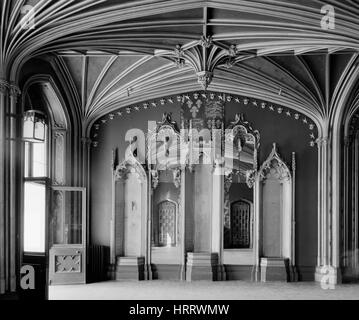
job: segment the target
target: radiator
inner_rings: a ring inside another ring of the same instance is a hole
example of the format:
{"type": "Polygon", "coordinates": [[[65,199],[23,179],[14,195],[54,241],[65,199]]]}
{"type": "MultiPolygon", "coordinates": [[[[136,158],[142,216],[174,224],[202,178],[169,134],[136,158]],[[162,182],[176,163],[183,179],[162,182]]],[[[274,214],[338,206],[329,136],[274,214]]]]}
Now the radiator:
{"type": "Polygon", "coordinates": [[[97,245],[91,245],[89,249],[89,276],[88,278],[90,282],[94,282],[105,281],[107,278],[107,270],[109,262],[109,254],[110,252],[109,247],[97,245]]]}

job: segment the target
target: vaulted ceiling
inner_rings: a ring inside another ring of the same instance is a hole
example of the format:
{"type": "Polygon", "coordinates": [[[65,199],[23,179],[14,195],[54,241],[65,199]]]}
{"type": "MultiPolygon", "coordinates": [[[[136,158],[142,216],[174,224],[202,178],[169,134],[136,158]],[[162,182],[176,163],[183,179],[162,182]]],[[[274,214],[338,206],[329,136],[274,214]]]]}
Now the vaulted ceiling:
{"type": "Polygon", "coordinates": [[[105,114],[121,107],[162,96],[204,89],[198,81],[200,71],[213,71],[213,78],[207,90],[233,93],[263,99],[295,109],[311,117],[318,124],[331,116],[339,96],[349,86],[353,85],[358,66],[359,32],[359,2],[352,0],[341,1],[299,0],[223,0],[209,1],[187,0],[148,0],[144,1],[92,0],[59,0],[1,0],[0,77],[16,82],[22,66],[28,60],[37,56],[50,56],[56,72],[61,73],[66,81],[62,84],[68,87],[74,97],[74,108],[78,108],[86,127],[105,114]],[[321,9],[326,3],[335,7],[335,29],[324,31],[321,27],[322,14],[321,9]],[[33,29],[22,29],[23,5],[33,5],[36,12],[33,29]]]}

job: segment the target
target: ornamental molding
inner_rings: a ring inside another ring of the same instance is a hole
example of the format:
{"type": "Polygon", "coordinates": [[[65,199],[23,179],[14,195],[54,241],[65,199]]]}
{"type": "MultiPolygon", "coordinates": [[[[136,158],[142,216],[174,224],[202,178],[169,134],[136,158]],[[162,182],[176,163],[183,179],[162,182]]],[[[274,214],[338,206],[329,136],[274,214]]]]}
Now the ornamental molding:
{"type": "Polygon", "coordinates": [[[226,194],[228,194],[230,190],[230,188],[233,182],[233,174],[234,176],[233,172],[231,172],[227,173],[224,177],[224,189],[226,194]]]}
{"type": "Polygon", "coordinates": [[[291,173],[289,168],[285,162],[282,159],[278,152],[276,143],[273,143],[273,148],[269,156],[265,162],[262,165],[258,173],[260,181],[265,181],[270,174],[274,176],[277,179],[281,181],[286,181],[291,180],[291,173]]]}
{"type": "Polygon", "coordinates": [[[162,117],[162,121],[158,122],[156,128],[148,132],[146,136],[147,148],[146,146],[147,154],[147,159],[152,159],[151,162],[152,167],[156,170],[174,170],[181,167],[181,162],[175,161],[175,163],[171,162],[172,158],[168,158],[165,163],[158,164],[157,160],[159,155],[162,155],[164,157],[168,157],[173,147],[176,147],[178,153],[179,148],[184,148],[184,152],[180,152],[181,156],[184,156],[184,161],[187,161],[188,157],[189,144],[185,137],[181,135],[176,122],[172,120],[172,114],[165,112],[162,117]],[[160,141],[161,146],[157,146],[160,141]],[[161,148],[160,153],[158,148],[161,148]]]}
{"type": "Polygon", "coordinates": [[[256,180],[257,174],[256,170],[250,170],[246,171],[246,183],[248,187],[248,188],[252,189],[254,186],[256,180]]]}
{"type": "Polygon", "coordinates": [[[207,89],[207,88],[210,84],[212,82],[213,76],[213,72],[205,71],[199,71],[201,72],[197,72],[198,83],[203,87],[201,88],[207,89]]]}
{"type": "MultiPolygon", "coordinates": [[[[53,137],[55,140],[65,137],[66,133],[66,131],[64,130],[57,130],[53,131],[53,137]]],[[[81,142],[83,142],[83,138],[82,137],[81,142]]]]}
{"type": "MultiPolygon", "coordinates": [[[[302,124],[308,130],[304,133],[308,138],[308,146],[313,147],[318,143],[317,135],[318,135],[316,125],[307,116],[298,113],[292,114],[291,109],[276,105],[253,98],[242,96],[233,95],[225,93],[211,92],[200,91],[200,92],[183,93],[183,94],[175,96],[170,96],[159,98],[153,101],[146,101],[140,104],[129,106],[124,109],[119,110],[115,112],[111,112],[94,123],[91,133],[91,138],[93,141],[92,147],[97,147],[99,143],[98,139],[101,128],[110,124],[116,118],[126,119],[127,116],[134,112],[140,112],[143,110],[148,110],[154,108],[164,107],[176,103],[184,103],[191,100],[195,102],[197,100],[202,98],[227,102],[231,102],[243,109],[242,115],[238,113],[238,118],[233,121],[230,125],[235,126],[237,120],[241,121],[244,127],[248,126],[247,131],[255,131],[247,121],[242,116],[246,113],[245,108],[255,108],[265,112],[269,112],[281,117],[289,118],[302,124]],[[289,111],[290,116],[287,115],[289,111]]],[[[149,140],[150,136],[155,134],[156,130],[160,130],[166,128],[171,129],[179,135],[178,131],[178,127],[172,119],[172,115],[166,116],[165,115],[161,122],[157,123],[157,127],[155,128],[147,134],[147,143],[149,140]]],[[[257,143],[261,143],[259,139],[257,143]]]]}
{"type": "Polygon", "coordinates": [[[218,41],[214,41],[212,35],[202,35],[200,40],[192,42],[182,46],[178,45],[177,44],[173,50],[155,50],[155,55],[158,56],[165,57],[174,62],[174,64],[179,68],[183,68],[186,64],[193,69],[197,76],[198,82],[205,91],[212,82],[215,68],[223,66],[229,69],[242,59],[239,51],[236,45],[232,44],[228,45],[218,41]]]}
{"type": "MultiPolygon", "coordinates": [[[[92,140],[90,138],[84,137],[80,139],[82,140],[81,141],[84,146],[91,146],[92,142],[92,140]]],[[[64,136],[66,133],[66,131],[61,131],[63,132],[59,131],[62,132],[58,134],[62,134],[64,136]]]]}
{"type": "Polygon", "coordinates": [[[13,84],[12,83],[9,87],[9,92],[11,97],[15,98],[17,102],[18,97],[21,95],[21,91],[19,87],[17,85],[13,84]]]}
{"type": "Polygon", "coordinates": [[[181,170],[178,168],[177,168],[172,171],[173,175],[173,179],[175,187],[178,188],[181,186],[181,170]]]}
{"type": "Polygon", "coordinates": [[[21,91],[19,87],[15,84],[2,79],[0,79],[0,93],[5,94],[9,94],[10,96],[11,97],[16,99],[16,103],[18,98],[21,94],[21,91]]]}
{"type": "Polygon", "coordinates": [[[138,181],[142,184],[142,183],[146,182],[147,178],[146,172],[144,168],[143,167],[134,156],[129,155],[126,160],[119,164],[114,171],[114,180],[116,181],[120,180],[124,181],[128,179],[128,175],[131,174],[136,174],[137,176],[138,181]]]}
{"type": "Polygon", "coordinates": [[[326,147],[327,146],[329,142],[329,138],[327,137],[323,137],[325,138],[318,138],[316,141],[318,148],[326,147]]]}
{"type": "Polygon", "coordinates": [[[7,94],[10,86],[9,82],[5,80],[0,79],[0,93],[3,94],[7,94]]]}
{"type": "Polygon", "coordinates": [[[162,121],[161,121],[157,123],[156,133],[158,134],[160,131],[165,130],[172,130],[174,133],[179,134],[179,130],[176,122],[172,120],[172,113],[169,113],[165,112],[162,116],[162,121]]]}
{"type": "Polygon", "coordinates": [[[254,130],[249,122],[245,120],[245,117],[243,113],[239,114],[235,114],[235,120],[226,128],[232,130],[232,133],[228,133],[226,138],[231,139],[232,141],[239,135],[247,134],[252,135],[255,140],[256,141],[253,141],[255,145],[255,148],[258,149],[260,145],[260,134],[258,130],[254,130]]]}
{"type": "Polygon", "coordinates": [[[159,172],[156,170],[150,170],[151,177],[152,183],[152,189],[156,189],[159,183],[159,172]]]}

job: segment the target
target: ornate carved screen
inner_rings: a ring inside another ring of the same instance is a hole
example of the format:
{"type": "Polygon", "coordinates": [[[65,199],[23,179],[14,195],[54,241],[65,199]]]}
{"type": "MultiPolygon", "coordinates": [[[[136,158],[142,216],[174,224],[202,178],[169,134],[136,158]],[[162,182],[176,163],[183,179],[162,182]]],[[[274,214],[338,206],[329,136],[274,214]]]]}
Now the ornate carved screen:
{"type": "Polygon", "coordinates": [[[243,201],[239,201],[232,204],[231,209],[231,227],[232,243],[231,248],[250,248],[250,244],[251,216],[250,204],[243,201]]]}
{"type": "Polygon", "coordinates": [[[176,207],[175,203],[169,201],[165,201],[158,204],[159,229],[158,246],[176,246],[176,207]]]}

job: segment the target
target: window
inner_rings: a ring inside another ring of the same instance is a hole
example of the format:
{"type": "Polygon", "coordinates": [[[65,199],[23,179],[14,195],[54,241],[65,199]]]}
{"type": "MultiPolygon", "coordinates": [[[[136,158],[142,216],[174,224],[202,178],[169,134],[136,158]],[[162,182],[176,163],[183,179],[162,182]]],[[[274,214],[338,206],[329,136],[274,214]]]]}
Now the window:
{"type": "Polygon", "coordinates": [[[44,142],[25,142],[24,185],[24,236],[23,240],[24,252],[29,253],[45,253],[46,207],[46,194],[47,170],[47,137],[44,142]]]}
{"type": "Polygon", "coordinates": [[[168,201],[163,201],[158,206],[158,214],[159,220],[158,218],[159,227],[158,246],[167,247],[171,247],[176,246],[176,207],[175,203],[168,201]]]}
{"type": "Polygon", "coordinates": [[[36,182],[30,182],[26,181],[24,191],[24,251],[27,252],[41,253],[45,252],[45,211],[46,185],[36,182]]]}
{"type": "Polygon", "coordinates": [[[241,249],[250,248],[251,244],[251,207],[249,203],[245,201],[242,200],[232,203],[231,208],[230,226],[231,236],[231,243],[230,248],[236,248],[241,249]]]}

